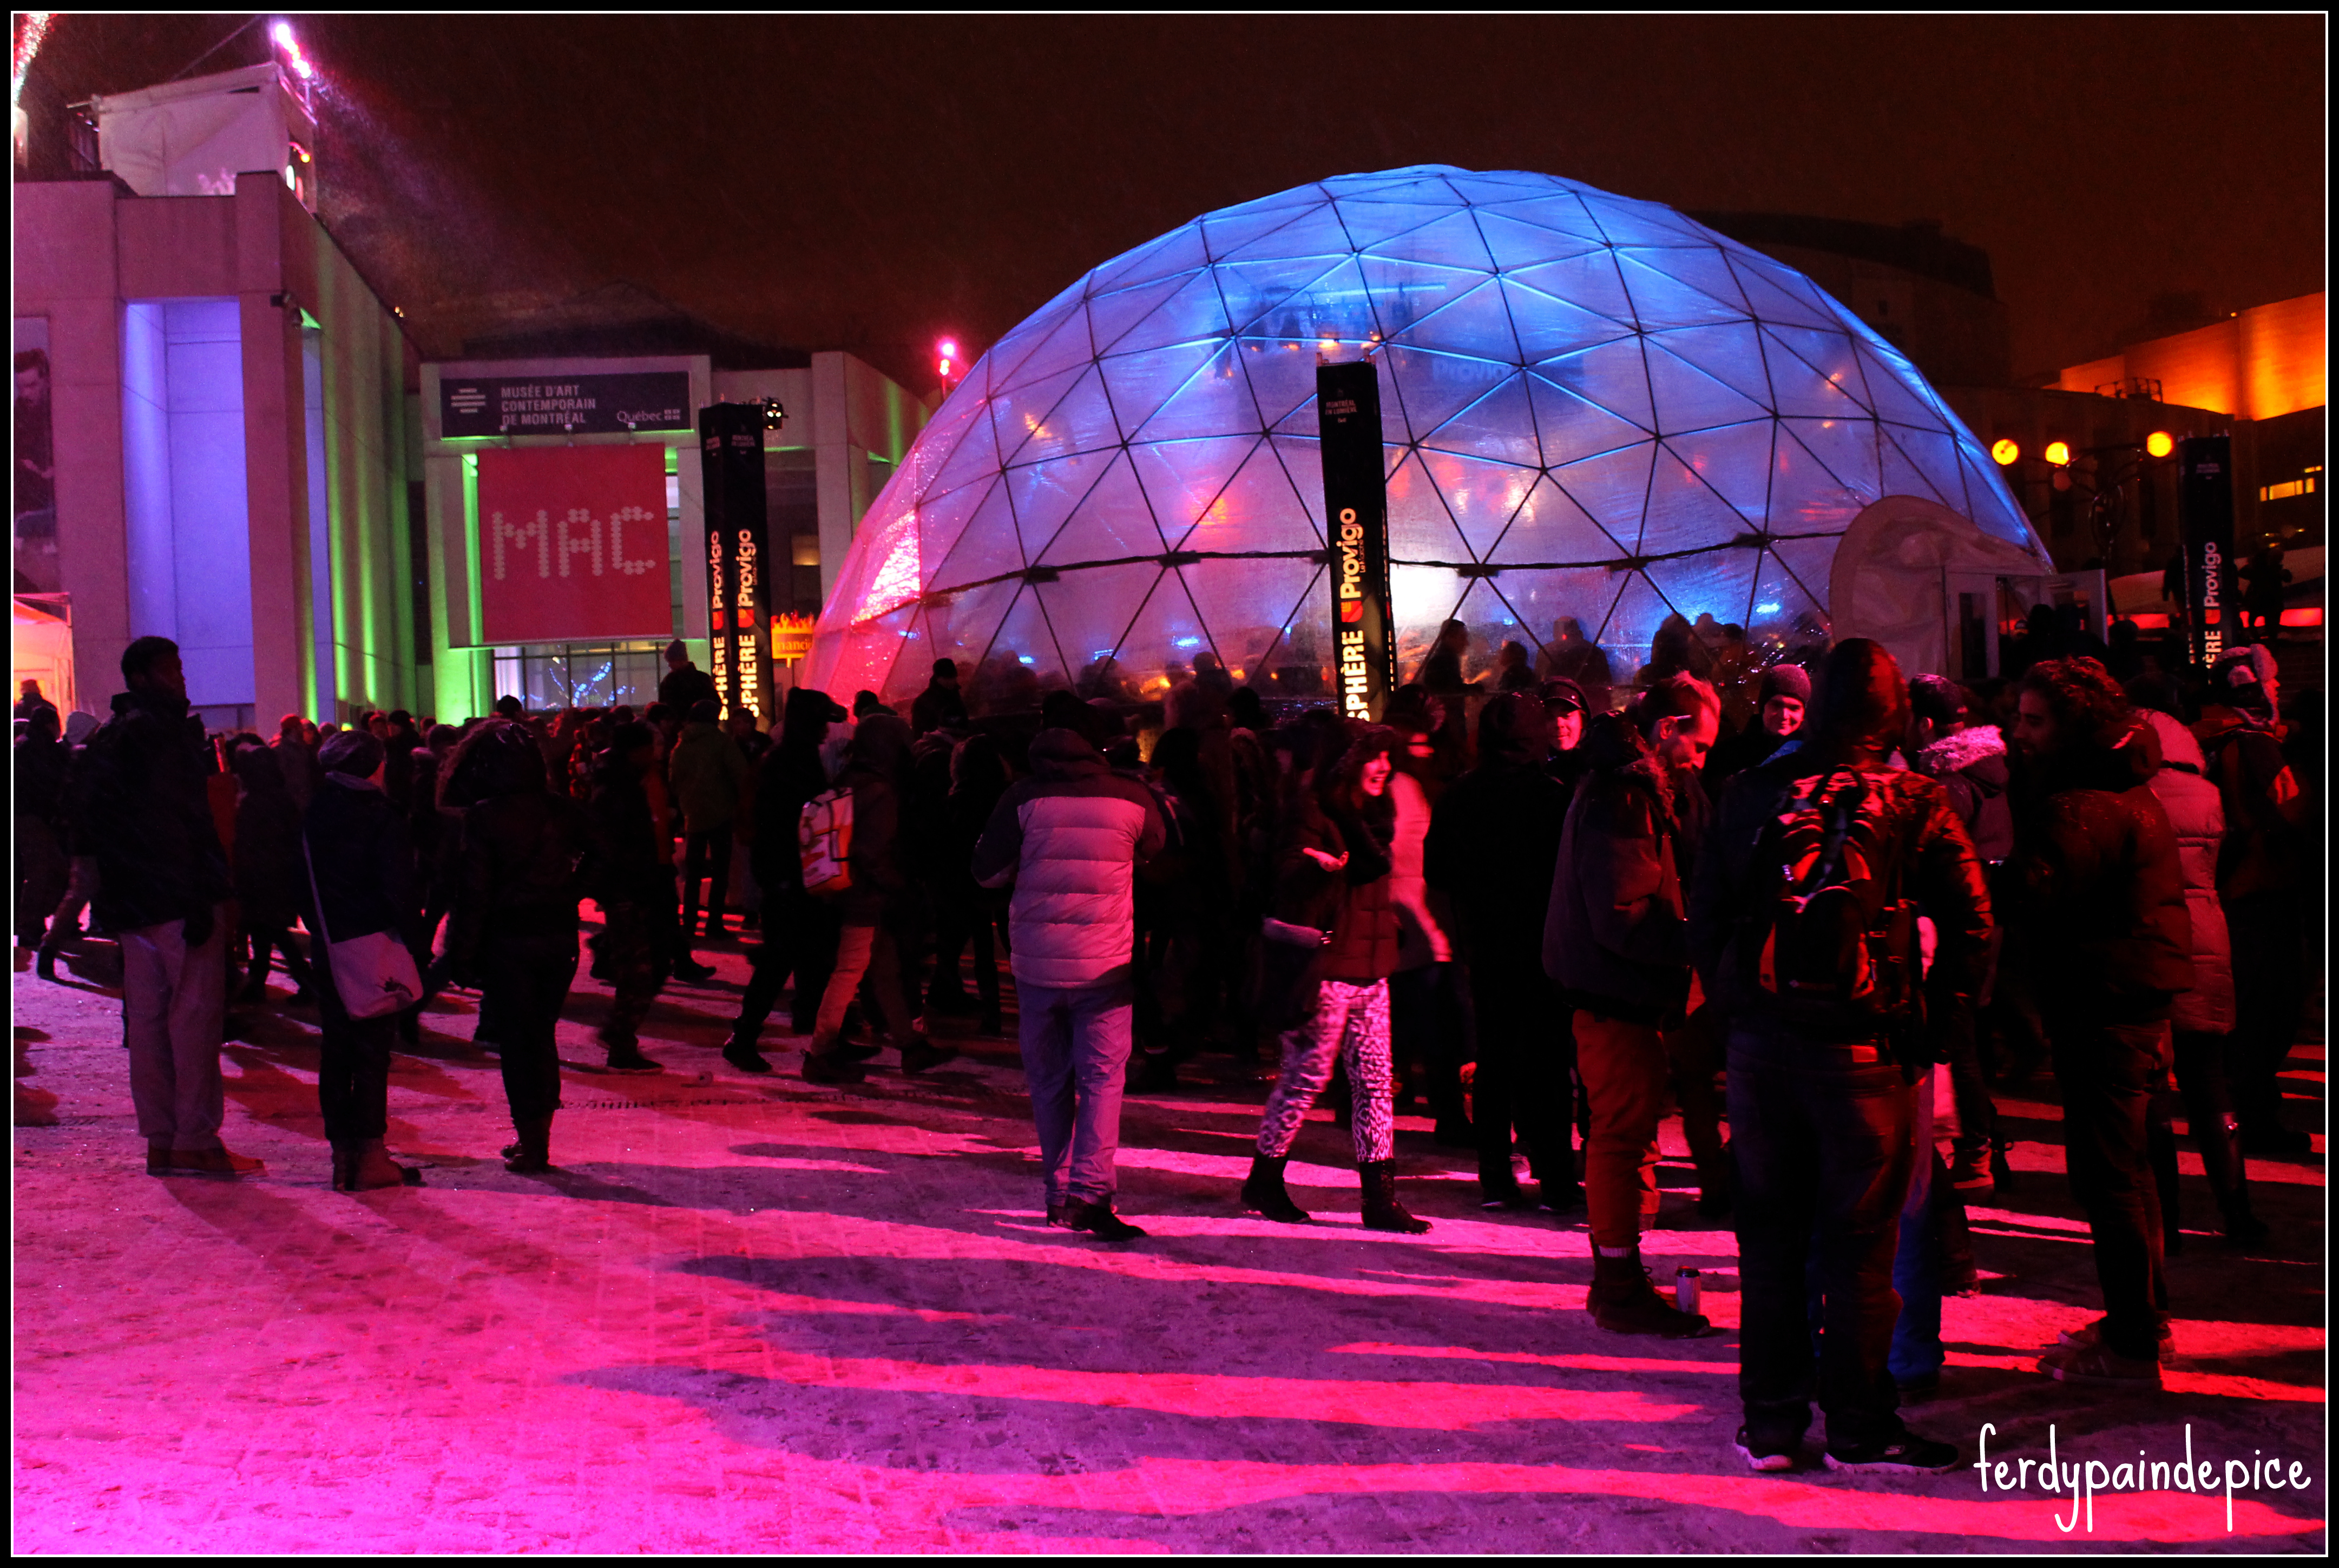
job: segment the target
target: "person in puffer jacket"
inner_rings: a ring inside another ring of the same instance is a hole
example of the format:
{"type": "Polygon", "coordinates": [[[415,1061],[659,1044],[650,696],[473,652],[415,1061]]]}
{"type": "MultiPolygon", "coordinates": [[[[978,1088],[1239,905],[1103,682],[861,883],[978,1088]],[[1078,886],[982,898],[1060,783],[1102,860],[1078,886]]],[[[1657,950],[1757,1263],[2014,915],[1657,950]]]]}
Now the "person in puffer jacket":
{"type": "MultiPolygon", "coordinates": [[[[2247,1195],[2245,1168],[2227,1083],[2226,1059],[2237,1015],[2229,932],[2216,889],[2216,867],[2226,827],[2219,790],[2204,776],[2205,764],[2200,745],[2180,719],[2166,712],[2147,710],[2140,715],[2149,728],[2138,736],[2154,749],[2160,762],[2149,787],[2166,811],[2176,840],[2191,928],[2195,988],[2176,997],[2171,1011],[2176,1092],[2156,1095],[2148,1134],[2166,1252],[2180,1251],[2176,1147],[2171,1124],[2172,1101],[2180,1097],[2230,1242],[2243,1247],[2265,1239],[2268,1228],[2252,1212],[2247,1195]]],[[[2140,708],[2161,695],[2156,687],[2132,681],[2128,689],[2140,708]]]]}
{"type": "Polygon", "coordinates": [[[2107,1315],[2043,1358],[2040,1368],[2060,1380],[2158,1388],[2165,1324],[2164,1247],[2146,1152],[2150,1101],[2166,1070],[2171,999],[2193,987],[2192,937],[2176,834],[2149,783],[2155,769],[2124,692],[2097,660],[2046,659],[2028,670],[2020,685],[2014,790],[2017,840],[2005,951],[2028,969],[2042,1008],[2062,1098],[2070,1187],[2087,1217],[2107,1315]]]}
{"type": "Polygon", "coordinates": [[[1112,1211],[1120,1111],[1132,1037],[1135,866],[1162,852],[1167,831],[1154,795],[1143,784],[1113,773],[1091,740],[1068,727],[1042,729],[1029,749],[1035,776],[1018,782],[1002,795],[973,852],[972,874],[982,887],[1014,886],[1010,907],[1011,970],[1017,985],[1020,1044],[1043,1159],[1048,1224],[1122,1241],[1144,1234],[1112,1211]]]}
{"type": "Polygon", "coordinates": [[[1321,932],[1310,978],[1315,997],[1305,1019],[1281,1034],[1281,1067],[1263,1115],[1253,1167],[1241,1192],[1245,1205],[1286,1224],[1308,1221],[1286,1191],[1283,1171],[1305,1116],[1329,1080],[1336,1058],[1346,1062],[1353,1099],[1352,1138],[1363,1193],[1364,1227],[1416,1235],[1430,1228],[1396,1202],[1394,1184],[1392,1091],[1387,979],[1400,962],[1400,906],[1393,894],[1391,842],[1396,821],[1388,791],[1398,733],[1385,726],[1364,726],[1344,749],[1327,734],[1322,760],[1287,817],[1277,853],[1273,915],[1290,935],[1321,932]]]}

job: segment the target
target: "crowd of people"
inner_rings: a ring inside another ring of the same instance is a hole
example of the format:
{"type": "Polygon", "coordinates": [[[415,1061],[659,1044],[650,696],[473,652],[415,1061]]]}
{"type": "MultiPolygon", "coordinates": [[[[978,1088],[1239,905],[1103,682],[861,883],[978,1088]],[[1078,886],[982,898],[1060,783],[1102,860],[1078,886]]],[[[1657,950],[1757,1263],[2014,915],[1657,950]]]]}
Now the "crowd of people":
{"type": "Polygon", "coordinates": [[[320,1094],[337,1188],[417,1184],[385,1146],[390,1057],[446,987],[478,991],[477,1041],[498,1054],[515,1134],[510,1169],[548,1170],[561,1082],[555,1038],[584,945],[613,996],[597,1035],[611,1071],[656,1073],[637,1031],[664,985],[709,977],[695,951],[756,931],[725,1060],[765,1074],[769,1017],[786,997],[809,1082],[856,1083],[889,1047],[913,1076],[954,1058],[928,1021],[952,1014],[1002,1033],[1007,962],[1051,1224],[1120,1242],[1145,1234],[1115,1210],[1121,1097],[1166,1090],[1205,1051],[1274,1067],[1241,1205],[1276,1222],[1307,1224],[1284,1175],[1307,1113],[1327,1094],[1352,1142],[1366,1228],[1421,1234],[1396,1180],[1395,1117],[1419,1106],[1438,1145],[1473,1151],[1485,1208],[1590,1231],[1592,1320],[1612,1333],[1694,1338],[1710,1321],[1652,1281],[1640,1244],[1660,1215],[1658,1125],[1677,1109],[1697,1172],[1699,1225],[1736,1228],[1743,1282],[1741,1455],[1758,1471],[1791,1468],[1818,1400],[1832,1467],[1942,1470],[1956,1450],[1909,1432],[1898,1412],[1939,1378],[1941,1300],[1976,1278],[1965,1208],[2011,1179],[1995,1101],[2048,1070],[2060,1090],[2071,1189],[2087,1218],[2105,1312],[2040,1361],[2063,1380],[2158,1386],[2178,1226],[2175,1117],[2184,1116],[2234,1245],[2261,1242],[2246,1159],[2306,1147],[2281,1118],[2280,1073],[2305,1005],[2319,779],[2284,725],[2273,657],[2246,644],[2188,679],[2075,651],[2051,613],[2008,652],[2012,676],[1969,689],[1856,639],[1769,664],[1683,620],[1629,684],[1570,627],[1537,662],[1506,649],[1479,682],[1464,679],[1468,634],[1453,623],[1376,725],[1267,701],[1207,658],[1154,706],[1058,690],[1025,712],[973,716],[948,659],[908,708],[793,689],[774,734],[721,709],[677,642],[656,704],[529,715],[514,698],[459,727],[390,712],[337,728],[287,715],[273,736],[202,734],[168,640],[133,642],[108,723],[19,704],[17,936],[51,979],[84,914],[120,943],[131,1085],[152,1173],[239,1177],[261,1165],[224,1148],[219,1057],[228,1000],[264,1006],[276,968],[321,1021],[320,1094]]]}

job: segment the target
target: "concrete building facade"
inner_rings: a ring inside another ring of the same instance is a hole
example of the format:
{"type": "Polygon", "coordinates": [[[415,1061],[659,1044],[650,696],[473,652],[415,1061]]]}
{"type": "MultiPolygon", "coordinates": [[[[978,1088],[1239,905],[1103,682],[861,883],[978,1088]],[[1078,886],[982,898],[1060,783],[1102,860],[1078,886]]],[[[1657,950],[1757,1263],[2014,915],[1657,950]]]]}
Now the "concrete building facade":
{"type": "Polygon", "coordinates": [[[406,595],[408,389],[418,362],[393,314],[275,173],[242,173],[229,195],[140,197],[115,178],[17,183],[14,192],[18,418],[24,425],[33,356],[44,377],[54,490],[44,538],[19,495],[16,588],[68,599],[82,705],[102,713],[123,647],[140,635],[165,635],[181,643],[192,701],[214,726],[263,723],[294,709],[337,718],[358,707],[410,705],[419,697],[406,595]]]}

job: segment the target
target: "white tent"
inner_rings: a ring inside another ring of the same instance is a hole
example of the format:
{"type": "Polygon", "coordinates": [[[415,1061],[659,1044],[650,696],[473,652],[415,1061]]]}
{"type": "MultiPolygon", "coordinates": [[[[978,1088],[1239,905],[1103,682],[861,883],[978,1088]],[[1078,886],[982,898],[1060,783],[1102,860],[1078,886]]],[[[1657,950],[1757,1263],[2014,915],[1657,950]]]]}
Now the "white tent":
{"type": "Polygon", "coordinates": [[[1318,356],[1371,356],[1381,367],[1395,607],[1406,675],[1448,616],[1464,620],[1482,655],[1502,640],[1544,643],[1563,616],[1576,622],[1628,679],[1669,616],[1740,625],[1770,657],[1854,632],[1881,636],[1914,668],[1943,668],[1958,574],[2048,574],[2048,557],[1980,447],[1905,358],[1800,273],[1665,209],[1546,175],[1428,166],[1333,179],[1203,216],[1083,276],[997,343],[949,398],[864,520],[819,625],[806,684],[906,696],[942,656],[972,672],[975,703],[1018,706],[1052,685],[1122,696],[1155,695],[1206,648],[1264,689],[1300,696],[1328,690],[1328,607],[1314,388],[1318,356]]]}

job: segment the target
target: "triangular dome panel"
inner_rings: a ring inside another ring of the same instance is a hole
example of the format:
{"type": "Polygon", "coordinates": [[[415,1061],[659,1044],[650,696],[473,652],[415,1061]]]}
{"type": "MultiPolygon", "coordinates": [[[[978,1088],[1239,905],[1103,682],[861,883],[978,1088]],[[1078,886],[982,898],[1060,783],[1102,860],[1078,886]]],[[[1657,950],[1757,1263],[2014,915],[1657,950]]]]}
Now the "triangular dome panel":
{"type": "Polygon", "coordinates": [[[1474,559],[1485,559],[1538,483],[1548,488],[1549,482],[1532,464],[1522,466],[1426,449],[1418,454],[1422,466],[1429,473],[1474,559]]]}
{"type": "MultiPolygon", "coordinates": [[[[1594,563],[1619,558],[1629,552],[1628,546],[1614,539],[1547,476],[1540,477],[1498,539],[1482,557],[1495,565],[1517,566],[1532,563],[1594,563]]],[[[1511,581],[1517,581],[1517,574],[1505,574],[1511,581]]]]}
{"type": "MultiPolygon", "coordinates": [[[[1031,544],[1035,536],[1027,522],[1023,532],[1036,565],[1047,567],[1160,554],[1167,548],[1126,453],[1116,452],[1062,459],[1041,468],[1060,470],[1094,464],[1103,469],[1079,496],[1068,516],[1043,546],[1031,544]]],[[[1063,475],[1061,479],[1068,487],[1085,476],[1063,475]]],[[[1013,470],[1010,476],[1011,485],[1030,470],[1013,470]]]]}

